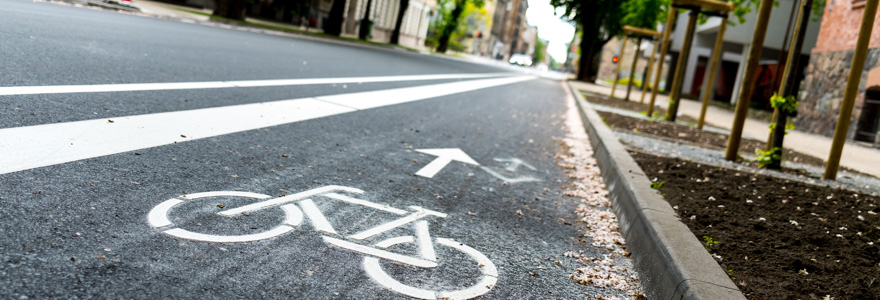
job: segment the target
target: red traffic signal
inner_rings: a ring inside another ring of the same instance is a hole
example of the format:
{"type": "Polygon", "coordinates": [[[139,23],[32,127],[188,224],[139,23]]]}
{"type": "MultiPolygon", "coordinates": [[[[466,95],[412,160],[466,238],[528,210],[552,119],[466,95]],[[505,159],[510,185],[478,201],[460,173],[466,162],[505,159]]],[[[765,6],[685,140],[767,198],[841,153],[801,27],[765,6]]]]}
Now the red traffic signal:
{"type": "Polygon", "coordinates": [[[477,31],[475,35],[477,39],[478,38],[482,38],[482,33],[479,31],[477,31]]]}
{"type": "Polygon", "coordinates": [[[618,56],[614,56],[612,59],[613,64],[614,63],[617,63],[619,61],[619,57],[618,56]]]}

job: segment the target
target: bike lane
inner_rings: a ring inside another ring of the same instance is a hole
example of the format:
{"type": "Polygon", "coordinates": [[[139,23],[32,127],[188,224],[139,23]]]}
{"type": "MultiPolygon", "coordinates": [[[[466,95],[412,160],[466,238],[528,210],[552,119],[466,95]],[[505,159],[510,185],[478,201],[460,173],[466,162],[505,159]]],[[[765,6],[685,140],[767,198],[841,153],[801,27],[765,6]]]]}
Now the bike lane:
{"type": "Polygon", "coordinates": [[[6,206],[1,214],[3,233],[2,294],[41,298],[81,296],[152,298],[264,298],[299,297],[306,299],[405,299],[409,296],[508,299],[578,298],[599,295],[627,296],[620,291],[577,284],[570,277],[580,265],[565,253],[582,251],[600,257],[608,251],[592,246],[575,212],[581,200],[563,195],[573,180],[558,164],[568,148],[562,145],[565,134],[566,96],[556,81],[534,80],[511,85],[187,142],[1,175],[0,193],[6,206]],[[268,208],[236,211],[239,207],[281,198],[268,208]],[[248,241],[232,243],[216,236],[249,236],[248,241]],[[328,186],[343,186],[330,192],[301,194],[328,186]],[[172,228],[202,234],[201,238],[168,231],[172,228]],[[217,215],[231,210],[233,217],[217,215]],[[215,190],[228,193],[199,194],[215,190]],[[425,262],[429,268],[411,266],[425,262]]]}

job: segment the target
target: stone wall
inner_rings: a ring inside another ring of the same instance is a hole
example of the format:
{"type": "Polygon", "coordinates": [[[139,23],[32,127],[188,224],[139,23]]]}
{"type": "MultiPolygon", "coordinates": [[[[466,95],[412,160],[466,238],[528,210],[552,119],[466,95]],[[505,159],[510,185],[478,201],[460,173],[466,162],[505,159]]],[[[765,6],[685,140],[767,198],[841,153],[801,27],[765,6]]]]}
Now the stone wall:
{"type": "MultiPolygon", "coordinates": [[[[806,75],[801,84],[798,99],[800,103],[797,118],[793,119],[797,130],[827,136],[833,136],[846,86],[854,51],[813,52],[806,71],[806,75]]],[[[865,99],[865,92],[870,86],[880,85],[880,79],[868,74],[880,74],[880,48],[873,48],[869,51],[855,103],[847,138],[852,141],[865,99]]],[[[875,147],[880,144],[875,143],[875,147]]]]}

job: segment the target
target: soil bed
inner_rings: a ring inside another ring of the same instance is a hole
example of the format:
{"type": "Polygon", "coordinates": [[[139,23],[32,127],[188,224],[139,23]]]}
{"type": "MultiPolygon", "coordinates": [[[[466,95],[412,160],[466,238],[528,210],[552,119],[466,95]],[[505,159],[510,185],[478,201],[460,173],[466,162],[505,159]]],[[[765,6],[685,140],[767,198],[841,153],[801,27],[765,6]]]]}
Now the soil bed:
{"type": "Polygon", "coordinates": [[[800,182],[743,172],[637,152],[630,153],[649,177],[663,183],[659,190],[676,210],[684,223],[716,258],[721,266],[749,299],[822,299],[827,296],[837,299],[880,299],[880,249],[875,243],[880,243],[880,235],[878,197],[845,190],[812,185],[800,182]],[[709,238],[718,243],[707,243],[709,238]]]}
{"type": "MultiPolygon", "coordinates": [[[[639,119],[606,112],[598,112],[609,127],[617,130],[628,131],[654,138],[684,142],[708,149],[722,150],[726,148],[729,135],[700,130],[693,127],[668,122],[639,119]]],[[[824,166],[824,160],[784,148],[783,153],[783,160],[817,166],[824,166]]],[[[740,144],[739,153],[755,154],[755,149],[761,149],[765,148],[765,142],[746,138],[742,138],[740,144]]]]}
{"type": "MultiPolygon", "coordinates": [[[[648,104],[640,103],[633,101],[624,101],[621,99],[609,99],[609,97],[585,93],[585,98],[590,102],[605,106],[633,111],[641,113],[646,113],[648,109],[648,104]]],[[[685,115],[677,116],[676,120],[688,123],[692,123],[696,124],[697,120],[685,115]]],[[[653,114],[657,116],[665,116],[666,110],[662,108],[655,107],[653,114]]]]}

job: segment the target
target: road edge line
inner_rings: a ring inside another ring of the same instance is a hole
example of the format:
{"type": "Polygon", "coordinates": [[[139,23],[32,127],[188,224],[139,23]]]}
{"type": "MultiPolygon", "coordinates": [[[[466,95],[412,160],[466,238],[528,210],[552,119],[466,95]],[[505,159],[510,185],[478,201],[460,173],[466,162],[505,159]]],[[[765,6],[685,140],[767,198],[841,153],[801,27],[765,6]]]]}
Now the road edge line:
{"type": "Polygon", "coordinates": [[[682,223],[668,202],[655,190],[650,188],[650,180],[599,116],[573,85],[566,83],[569,96],[573,95],[600,169],[626,242],[646,295],[648,299],[728,299],[745,300],[745,296],[710,255],[686,225],[682,223]]]}

